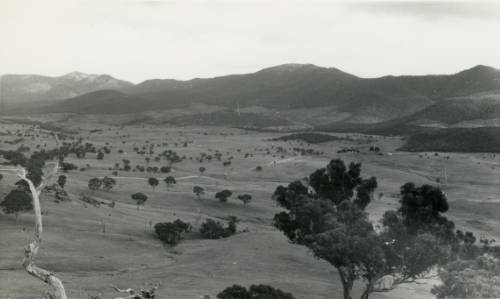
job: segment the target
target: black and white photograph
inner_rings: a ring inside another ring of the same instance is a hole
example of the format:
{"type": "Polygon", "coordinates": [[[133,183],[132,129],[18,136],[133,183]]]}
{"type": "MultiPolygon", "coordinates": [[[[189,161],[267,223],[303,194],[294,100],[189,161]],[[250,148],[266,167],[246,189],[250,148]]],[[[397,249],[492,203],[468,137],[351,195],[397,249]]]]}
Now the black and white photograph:
{"type": "Polygon", "coordinates": [[[465,299],[500,298],[500,1],[441,0],[0,0],[0,299],[465,299]]]}

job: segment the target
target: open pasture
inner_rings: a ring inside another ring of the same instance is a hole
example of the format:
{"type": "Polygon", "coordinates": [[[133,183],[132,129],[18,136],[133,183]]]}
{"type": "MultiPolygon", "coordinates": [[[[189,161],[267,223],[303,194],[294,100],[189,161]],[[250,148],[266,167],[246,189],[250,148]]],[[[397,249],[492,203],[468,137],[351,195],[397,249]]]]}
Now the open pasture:
{"type": "MultiPolygon", "coordinates": [[[[42,206],[44,225],[44,241],[38,260],[39,265],[56,273],[64,281],[69,298],[87,299],[89,295],[101,294],[105,299],[117,296],[110,286],[142,288],[157,284],[159,298],[202,298],[205,294],[214,298],[219,291],[233,284],[269,284],[292,293],[298,298],[341,298],[341,288],[335,269],[324,261],[315,259],[304,247],[289,244],[283,234],[272,226],[272,216],[280,210],[270,198],[276,187],[305,177],[334,158],[363,163],[363,176],[376,176],[379,184],[368,210],[375,223],[385,210],[397,208],[399,187],[406,182],[441,184],[448,197],[451,209],[447,214],[458,226],[478,234],[500,239],[500,193],[497,186],[500,182],[500,158],[490,154],[412,153],[395,151],[403,143],[400,138],[350,134],[348,139],[312,145],[297,141],[269,141],[284,134],[215,127],[178,127],[145,125],[117,126],[82,122],[58,123],[73,134],[66,134],[92,144],[98,149],[106,146],[111,151],[100,160],[88,152],[83,159],[71,154],[65,161],[77,165],[79,169],[68,171],[66,189],[72,201],[56,203],[50,194],[42,194],[42,206]],[[164,246],[157,238],[152,227],[157,222],[173,221],[178,218],[191,223],[195,229],[176,247],[164,246]],[[229,215],[239,218],[237,234],[220,240],[206,240],[199,237],[198,228],[207,217],[223,222],[229,215]],[[87,184],[92,177],[114,177],[117,183],[111,191],[90,191],[87,184]],[[171,164],[163,158],[156,162],[154,157],[166,150],[175,151],[182,161],[171,164]],[[105,203],[116,203],[113,208],[104,204],[96,207],[78,200],[83,193],[105,203]],[[214,193],[227,188],[234,193],[226,204],[214,199],[214,193]],[[171,166],[171,173],[139,171],[135,165],[156,167],[171,166]],[[138,191],[149,196],[144,206],[138,207],[130,196],[138,191]],[[252,200],[246,207],[235,196],[245,193],[252,195],[252,200]],[[193,186],[201,186],[206,192],[199,199],[193,192],[193,186]],[[150,176],[158,178],[161,184],[152,189],[147,180],[150,176]],[[167,176],[174,176],[177,183],[168,187],[162,180],[167,176]],[[132,170],[122,171],[124,160],[129,160],[132,170]],[[377,146],[381,152],[369,151],[370,146],[377,146]]],[[[0,217],[0,290],[5,294],[14,294],[11,298],[43,298],[45,285],[27,274],[21,266],[23,248],[32,232],[32,214],[6,215],[2,213],[0,217]]],[[[0,123],[0,149],[16,149],[21,145],[29,147],[31,152],[39,145],[51,149],[55,141],[42,129],[29,130],[30,124],[0,123]]],[[[404,284],[389,292],[372,294],[372,298],[433,298],[429,291],[434,280],[430,279],[421,284],[404,284]]],[[[0,197],[5,196],[18,179],[5,175],[0,182],[0,197]]]]}

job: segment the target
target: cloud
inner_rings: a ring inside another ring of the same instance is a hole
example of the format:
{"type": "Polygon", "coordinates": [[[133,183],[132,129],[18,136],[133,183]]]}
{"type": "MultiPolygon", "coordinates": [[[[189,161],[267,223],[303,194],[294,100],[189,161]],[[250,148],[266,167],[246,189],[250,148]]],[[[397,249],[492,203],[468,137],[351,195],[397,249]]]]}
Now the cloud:
{"type": "Polygon", "coordinates": [[[369,77],[392,74],[449,73],[478,64],[500,66],[500,42],[497,37],[500,26],[500,17],[493,17],[497,11],[494,4],[407,1],[389,2],[373,1],[353,2],[298,0],[162,0],[0,0],[0,35],[2,39],[0,50],[1,73],[34,73],[58,75],[77,70],[89,73],[109,73],[118,77],[136,82],[152,78],[173,78],[184,79],[250,72],[273,65],[292,62],[336,67],[356,75],[369,77]]]}
{"type": "Polygon", "coordinates": [[[474,18],[478,19],[487,18],[496,18],[500,17],[500,3],[496,2],[480,1],[468,2],[452,1],[361,1],[350,4],[349,7],[354,10],[386,15],[403,16],[409,16],[429,19],[450,18],[474,18]]]}

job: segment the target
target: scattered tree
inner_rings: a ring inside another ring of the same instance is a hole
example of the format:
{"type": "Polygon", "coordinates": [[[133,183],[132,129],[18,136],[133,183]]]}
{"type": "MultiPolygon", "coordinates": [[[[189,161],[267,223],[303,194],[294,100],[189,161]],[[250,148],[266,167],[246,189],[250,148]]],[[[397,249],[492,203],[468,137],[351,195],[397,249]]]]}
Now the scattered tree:
{"type": "Polygon", "coordinates": [[[168,189],[171,185],[176,184],[176,181],[174,177],[172,176],[167,176],[164,180],[165,184],[166,183],[168,189]]]}
{"type": "Polygon", "coordinates": [[[144,205],[148,198],[144,193],[139,192],[131,195],[132,199],[136,201],[137,207],[138,210],[141,205],[144,205]]]}
{"type": "Polygon", "coordinates": [[[105,176],[102,180],[103,189],[108,192],[116,185],[116,180],[113,178],[105,176]]]}
{"type": "Polygon", "coordinates": [[[248,194],[239,194],[237,198],[242,201],[245,207],[246,207],[247,204],[252,200],[252,196],[248,194]]]}
{"type": "Polygon", "coordinates": [[[58,177],[58,181],[57,182],[60,187],[64,189],[65,183],[66,185],[67,177],[65,175],[61,175],[58,177]]]}
{"type": "Polygon", "coordinates": [[[10,214],[14,213],[16,218],[18,217],[18,213],[25,212],[33,210],[32,198],[28,193],[22,190],[18,189],[14,189],[9,192],[4,198],[4,200],[0,203],[0,207],[2,207],[2,209],[6,214],[10,214]]]}
{"type": "Polygon", "coordinates": [[[199,200],[201,196],[202,195],[204,194],[204,189],[202,187],[198,186],[194,186],[193,189],[193,193],[195,193],[198,198],[199,200]]]}
{"type": "Polygon", "coordinates": [[[148,180],[148,184],[154,189],[159,183],[158,179],[157,179],[154,177],[150,177],[148,180]]]}
{"type": "Polygon", "coordinates": [[[104,156],[104,153],[100,151],[97,153],[97,160],[103,160],[104,156]]]}
{"type": "Polygon", "coordinates": [[[102,185],[102,181],[98,178],[93,178],[89,180],[88,184],[88,188],[93,192],[99,189],[102,185]]]}
{"type": "Polygon", "coordinates": [[[232,191],[226,189],[216,193],[215,196],[215,198],[219,200],[221,202],[227,202],[229,197],[232,195],[232,191]]]}

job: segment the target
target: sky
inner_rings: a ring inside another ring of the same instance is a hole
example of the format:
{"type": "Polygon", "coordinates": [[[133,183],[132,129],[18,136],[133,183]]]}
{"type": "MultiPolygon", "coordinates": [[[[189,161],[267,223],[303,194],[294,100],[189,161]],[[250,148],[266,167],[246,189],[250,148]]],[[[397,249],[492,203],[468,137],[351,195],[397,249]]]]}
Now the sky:
{"type": "Polygon", "coordinates": [[[460,1],[352,1],[208,0],[204,1],[172,0],[0,0],[0,74],[25,73],[57,76],[74,71],[89,73],[104,73],[136,83],[147,79],[158,78],[186,79],[254,72],[263,68],[286,63],[311,63],[326,67],[335,67],[361,77],[376,77],[385,75],[422,74],[449,74],[480,64],[500,68],[500,2],[460,1]]]}

